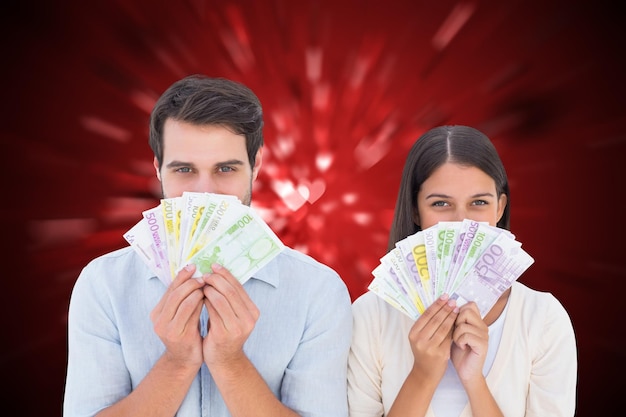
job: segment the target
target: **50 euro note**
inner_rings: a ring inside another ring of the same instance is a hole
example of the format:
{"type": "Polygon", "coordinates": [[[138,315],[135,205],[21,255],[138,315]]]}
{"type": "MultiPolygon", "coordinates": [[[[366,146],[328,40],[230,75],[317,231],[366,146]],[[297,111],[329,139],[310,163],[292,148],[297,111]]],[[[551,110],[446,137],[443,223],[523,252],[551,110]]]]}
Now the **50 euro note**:
{"type": "Polygon", "coordinates": [[[196,265],[196,271],[193,277],[200,277],[203,273],[212,273],[212,265],[216,263],[222,265],[232,273],[235,278],[243,284],[256,272],[268,263],[283,250],[284,245],[269,227],[253,209],[247,206],[240,205],[246,209],[241,211],[237,217],[221,223],[219,233],[215,233],[192,255],[187,263],[192,263],[196,265]]]}

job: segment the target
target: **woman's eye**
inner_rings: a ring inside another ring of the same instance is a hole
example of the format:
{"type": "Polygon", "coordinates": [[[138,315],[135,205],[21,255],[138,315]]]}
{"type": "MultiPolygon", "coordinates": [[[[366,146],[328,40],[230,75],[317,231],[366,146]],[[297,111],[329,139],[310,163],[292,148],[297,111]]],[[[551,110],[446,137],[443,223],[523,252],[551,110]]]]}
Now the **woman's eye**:
{"type": "Polygon", "coordinates": [[[472,203],[475,205],[486,205],[488,204],[487,201],[483,200],[477,200],[472,203]]]}
{"type": "Polygon", "coordinates": [[[449,205],[444,201],[437,201],[433,203],[433,206],[442,207],[449,205]]]}

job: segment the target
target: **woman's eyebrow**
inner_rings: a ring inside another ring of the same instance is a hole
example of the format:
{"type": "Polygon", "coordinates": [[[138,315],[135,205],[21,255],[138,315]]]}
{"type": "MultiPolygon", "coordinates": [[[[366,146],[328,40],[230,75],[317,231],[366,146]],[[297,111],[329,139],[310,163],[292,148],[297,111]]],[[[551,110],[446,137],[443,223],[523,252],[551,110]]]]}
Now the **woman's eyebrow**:
{"type": "MultiPolygon", "coordinates": [[[[432,193],[424,197],[427,199],[432,198],[452,198],[452,197],[446,194],[438,193],[432,193]]],[[[489,192],[484,192],[482,193],[477,193],[473,195],[470,196],[470,198],[490,197],[494,197],[494,194],[489,192]]]]}

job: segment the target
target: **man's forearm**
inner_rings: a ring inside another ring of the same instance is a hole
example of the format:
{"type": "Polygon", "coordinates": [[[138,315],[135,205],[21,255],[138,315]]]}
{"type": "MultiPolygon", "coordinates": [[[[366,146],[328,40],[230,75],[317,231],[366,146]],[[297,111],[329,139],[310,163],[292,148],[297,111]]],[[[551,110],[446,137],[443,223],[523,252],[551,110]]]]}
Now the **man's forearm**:
{"type": "Polygon", "coordinates": [[[193,367],[181,368],[179,364],[171,363],[166,356],[162,356],[155,365],[137,387],[126,397],[97,414],[97,417],[122,417],[126,416],[141,417],[171,417],[175,415],[187,393],[199,369],[193,367]]]}

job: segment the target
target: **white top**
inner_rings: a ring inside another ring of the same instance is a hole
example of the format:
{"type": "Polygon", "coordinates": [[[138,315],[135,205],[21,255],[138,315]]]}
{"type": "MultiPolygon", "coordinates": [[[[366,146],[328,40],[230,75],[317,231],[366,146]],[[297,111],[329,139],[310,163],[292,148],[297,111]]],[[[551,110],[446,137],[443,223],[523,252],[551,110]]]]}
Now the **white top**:
{"type": "MultiPolygon", "coordinates": [[[[451,361],[449,360],[440,388],[435,391],[431,405],[437,416],[459,416],[468,401],[468,397],[466,392],[451,361]]],[[[504,323],[504,319],[508,310],[508,299],[504,309],[500,315],[488,328],[489,337],[487,354],[483,368],[483,375],[487,375],[494,361],[501,337],[504,323]]]]}
{"type": "MultiPolygon", "coordinates": [[[[570,318],[563,306],[552,294],[531,289],[518,282],[514,282],[508,303],[507,312],[501,315],[504,319],[501,338],[486,378],[488,386],[504,415],[508,417],[574,416],[576,402],[577,356],[575,336],[570,318]]],[[[349,357],[348,378],[348,394],[350,417],[378,417],[387,415],[413,363],[413,356],[408,340],[409,330],[414,322],[373,293],[367,291],[353,303],[354,324],[352,345],[349,357]]],[[[461,412],[453,417],[472,417],[468,402],[461,412]]],[[[449,417],[435,414],[432,403],[425,417],[449,417]]],[[[441,382],[438,390],[448,389],[446,380],[441,382]]]]}

